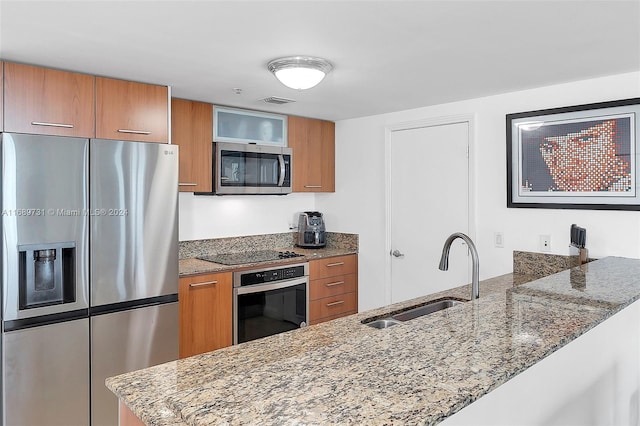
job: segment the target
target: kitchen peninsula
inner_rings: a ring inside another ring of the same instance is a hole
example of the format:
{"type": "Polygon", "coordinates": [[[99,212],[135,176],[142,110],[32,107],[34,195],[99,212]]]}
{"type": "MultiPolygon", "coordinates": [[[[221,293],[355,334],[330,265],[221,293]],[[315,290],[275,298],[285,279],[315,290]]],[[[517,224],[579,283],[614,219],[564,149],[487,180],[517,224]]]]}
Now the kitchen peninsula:
{"type": "Polygon", "coordinates": [[[574,340],[597,326],[637,307],[640,296],[640,259],[606,258],[538,279],[512,273],[480,282],[480,299],[383,329],[375,329],[362,323],[408,307],[444,297],[468,298],[469,285],[324,323],[107,379],[107,386],[120,398],[122,411],[134,415],[148,425],[174,425],[251,424],[272,425],[295,424],[319,425],[330,424],[432,424],[451,419],[453,415],[488,394],[560,349],[572,345],[574,340]]]}

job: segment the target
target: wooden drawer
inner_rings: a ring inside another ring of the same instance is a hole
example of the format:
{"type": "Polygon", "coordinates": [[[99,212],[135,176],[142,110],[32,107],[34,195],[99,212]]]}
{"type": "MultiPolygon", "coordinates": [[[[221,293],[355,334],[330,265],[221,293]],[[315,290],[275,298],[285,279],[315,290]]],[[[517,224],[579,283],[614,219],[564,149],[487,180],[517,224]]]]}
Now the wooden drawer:
{"type": "Polygon", "coordinates": [[[310,279],[313,280],[349,274],[353,274],[357,272],[357,255],[347,255],[315,260],[310,262],[310,279]]]}
{"type": "Polygon", "coordinates": [[[348,274],[346,275],[332,277],[316,280],[311,280],[310,285],[309,300],[311,301],[327,297],[339,295],[339,294],[355,292],[357,289],[357,274],[348,274]]]}
{"type": "Polygon", "coordinates": [[[313,323],[318,319],[330,316],[338,316],[341,314],[349,313],[357,310],[357,292],[352,292],[324,298],[312,301],[309,302],[310,308],[310,322],[313,323]]]}

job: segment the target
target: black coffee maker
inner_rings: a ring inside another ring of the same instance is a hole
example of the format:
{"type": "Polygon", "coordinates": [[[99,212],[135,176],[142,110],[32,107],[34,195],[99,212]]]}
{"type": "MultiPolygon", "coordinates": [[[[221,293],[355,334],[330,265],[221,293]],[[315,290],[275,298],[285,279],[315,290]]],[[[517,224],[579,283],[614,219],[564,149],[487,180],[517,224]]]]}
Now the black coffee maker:
{"type": "Polygon", "coordinates": [[[325,247],[326,243],[326,234],[325,225],[322,213],[315,211],[307,211],[299,214],[298,227],[297,246],[305,248],[316,248],[325,247]]]}

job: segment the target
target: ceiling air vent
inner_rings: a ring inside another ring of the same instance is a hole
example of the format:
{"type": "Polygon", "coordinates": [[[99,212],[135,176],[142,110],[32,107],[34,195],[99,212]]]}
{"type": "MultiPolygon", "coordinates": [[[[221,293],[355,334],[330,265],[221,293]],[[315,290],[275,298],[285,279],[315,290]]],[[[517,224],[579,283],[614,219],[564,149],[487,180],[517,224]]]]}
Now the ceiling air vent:
{"type": "Polygon", "coordinates": [[[296,102],[295,100],[291,99],[273,96],[262,99],[265,103],[280,105],[289,103],[296,102]]]}

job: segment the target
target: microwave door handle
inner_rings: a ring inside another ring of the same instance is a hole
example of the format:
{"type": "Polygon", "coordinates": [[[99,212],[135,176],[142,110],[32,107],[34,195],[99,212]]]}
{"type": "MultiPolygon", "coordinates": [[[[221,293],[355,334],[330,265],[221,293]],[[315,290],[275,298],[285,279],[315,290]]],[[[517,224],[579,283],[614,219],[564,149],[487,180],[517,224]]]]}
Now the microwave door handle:
{"type": "Polygon", "coordinates": [[[278,155],[278,160],[280,167],[280,175],[278,183],[278,187],[283,187],[286,171],[284,156],[281,154],[278,155]]]}

